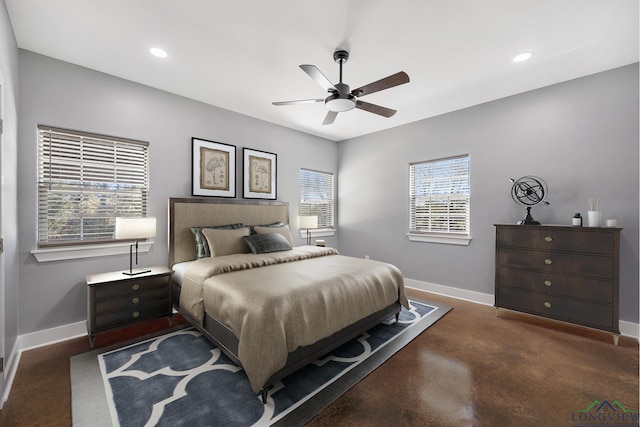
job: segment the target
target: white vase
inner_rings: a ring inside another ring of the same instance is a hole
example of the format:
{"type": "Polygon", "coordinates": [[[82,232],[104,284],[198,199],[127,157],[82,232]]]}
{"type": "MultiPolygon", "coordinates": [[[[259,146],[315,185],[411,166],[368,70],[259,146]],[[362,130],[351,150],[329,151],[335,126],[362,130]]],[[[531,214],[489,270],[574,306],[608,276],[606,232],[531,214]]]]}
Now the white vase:
{"type": "Polygon", "coordinates": [[[600,227],[601,223],[602,213],[601,211],[588,211],[587,214],[587,226],[590,227],[600,227]]]}

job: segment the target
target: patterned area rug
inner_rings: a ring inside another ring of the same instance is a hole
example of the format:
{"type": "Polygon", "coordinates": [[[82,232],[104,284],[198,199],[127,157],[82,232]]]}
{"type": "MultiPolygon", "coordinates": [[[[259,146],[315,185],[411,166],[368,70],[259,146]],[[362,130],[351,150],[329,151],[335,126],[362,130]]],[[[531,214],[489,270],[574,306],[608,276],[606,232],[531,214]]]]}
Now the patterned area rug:
{"type": "Polygon", "coordinates": [[[104,352],[96,351],[72,358],[71,363],[73,425],[77,427],[88,425],[151,426],[250,426],[299,425],[307,421],[449,311],[450,307],[434,304],[411,301],[411,310],[402,309],[399,323],[392,317],[322,358],[285,378],[269,391],[267,404],[263,405],[259,396],[252,392],[246,375],[212,344],[194,329],[180,330],[122,348],[104,352]]]}

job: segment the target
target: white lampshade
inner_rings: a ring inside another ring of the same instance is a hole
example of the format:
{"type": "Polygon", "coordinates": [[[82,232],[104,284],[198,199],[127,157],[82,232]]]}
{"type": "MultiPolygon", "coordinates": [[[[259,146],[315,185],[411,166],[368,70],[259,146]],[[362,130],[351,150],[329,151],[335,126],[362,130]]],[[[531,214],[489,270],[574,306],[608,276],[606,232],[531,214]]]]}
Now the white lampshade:
{"type": "Polygon", "coordinates": [[[299,216],[298,219],[299,219],[298,224],[300,229],[313,229],[318,228],[318,217],[316,216],[299,216]]]}
{"type": "Polygon", "coordinates": [[[116,239],[139,239],[153,237],[156,235],[156,217],[116,217],[115,230],[115,235],[116,239]]]}

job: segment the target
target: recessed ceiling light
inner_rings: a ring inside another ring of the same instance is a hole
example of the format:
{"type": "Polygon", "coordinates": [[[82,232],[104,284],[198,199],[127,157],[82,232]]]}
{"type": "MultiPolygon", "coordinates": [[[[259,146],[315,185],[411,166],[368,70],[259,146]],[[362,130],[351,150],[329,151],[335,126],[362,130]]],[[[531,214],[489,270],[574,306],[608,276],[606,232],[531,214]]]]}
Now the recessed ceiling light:
{"type": "Polygon", "coordinates": [[[525,52],[517,55],[513,58],[513,62],[523,62],[531,58],[534,54],[533,52],[525,52]]]}
{"type": "Polygon", "coordinates": [[[155,56],[160,58],[164,58],[168,56],[166,51],[163,50],[159,48],[150,48],[150,52],[155,56]]]}

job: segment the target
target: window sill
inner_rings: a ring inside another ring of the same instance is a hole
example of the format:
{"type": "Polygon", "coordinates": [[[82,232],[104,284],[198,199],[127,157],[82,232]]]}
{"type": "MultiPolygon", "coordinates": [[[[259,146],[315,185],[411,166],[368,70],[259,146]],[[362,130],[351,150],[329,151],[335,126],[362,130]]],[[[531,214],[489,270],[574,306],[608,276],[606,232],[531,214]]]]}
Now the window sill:
{"type": "MultiPolygon", "coordinates": [[[[90,245],[60,247],[43,249],[36,249],[31,251],[38,262],[47,262],[65,260],[99,257],[112,255],[129,254],[131,243],[128,242],[124,243],[114,243],[90,245]]],[[[138,253],[144,253],[149,252],[153,244],[153,241],[144,241],[138,243],[138,253]]]]}
{"type": "Polygon", "coordinates": [[[434,235],[411,233],[407,233],[408,238],[412,241],[445,244],[459,245],[468,246],[471,240],[471,236],[445,235],[434,235]]]}
{"type": "MultiPolygon", "coordinates": [[[[335,229],[318,229],[316,230],[309,230],[309,234],[311,238],[320,237],[328,237],[333,236],[337,233],[335,229]]],[[[305,230],[299,230],[299,234],[301,238],[306,239],[307,237],[307,231],[305,230]]]]}

